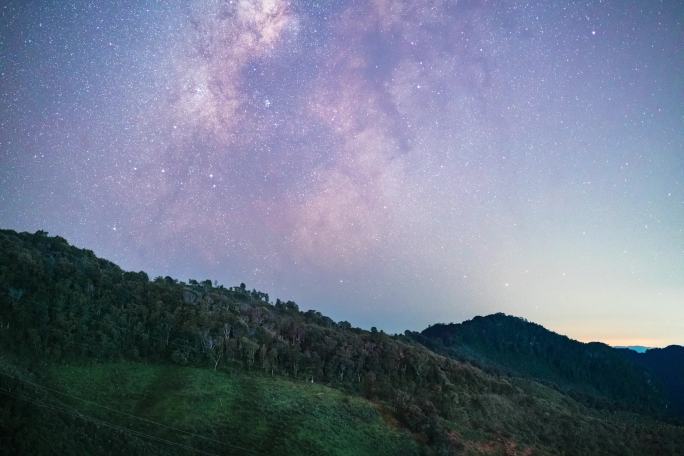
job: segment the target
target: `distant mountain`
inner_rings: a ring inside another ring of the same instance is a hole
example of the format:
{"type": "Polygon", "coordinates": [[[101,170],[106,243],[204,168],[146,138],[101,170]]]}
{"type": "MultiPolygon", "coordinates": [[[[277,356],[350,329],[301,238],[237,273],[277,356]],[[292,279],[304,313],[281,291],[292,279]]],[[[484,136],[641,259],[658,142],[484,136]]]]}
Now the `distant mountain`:
{"type": "Polygon", "coordinates": [[[615,346],[612,348],[621,349],[628,349],[634,351],[638,353],[645,353],[646,351],[651,349],[653,347],[637,346],[615,346]]]}
{"type": "Polygon", "coordinates": [[[597,405],[643,411],[651,413],[668,413],[665,387],[658,380],[659,374],[642,363],[634,363],[631,357],[624,356],[622,350],[617,350],[601,343],[582,343],[550,331],[539,325],[520,318],[500,313],[474,319],[457,324],[436,324],[415,335],[415,339],[433,350],[459,360],[470,362],[490,371],[530,378],[553,385],[590,405],[597,405]]]}

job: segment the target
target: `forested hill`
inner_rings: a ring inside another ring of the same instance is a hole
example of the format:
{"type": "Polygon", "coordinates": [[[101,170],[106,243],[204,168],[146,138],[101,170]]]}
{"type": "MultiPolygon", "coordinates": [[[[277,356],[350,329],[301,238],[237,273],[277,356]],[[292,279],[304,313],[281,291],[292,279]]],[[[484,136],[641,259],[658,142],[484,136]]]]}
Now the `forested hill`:
{"type": "Polygon", "coordinates": [[[600,406],[624,407],[651,413],[679,411],[673,404],[681,404],[681,390],[676,392],[671,383],[684,381],[681,373],[677,376],[672,367],[667,371],[658,368],[664,363],[658,363],[655,350],[652,356],[614,348],[601,343],[582,343],[550,331],[539,325],[520,318],[500,313],[483,317],[477,317],[459,324],[435,324],[413,337],[434,350],[456,359],[468,361],[486,369],[531,378],[551,384],[591,405],[600,406]],[[644,357],[654,361],[636,362],[644,357]]]}
{"type": "Polygon", "coordinates": [[[647,416],[614,411],[597,404],[592,408],[533,380],[492,373],[431,351],[407,335],[396,336],[355,328],[346,322],[336,322],[313,310],[301,312],[293,301],[272,301],[266,293],[248,289],[244,284],[229,288],[214,285],[210,280],[181,282],[169,277],[150,278],[143,272],[127,272],[87,250],[75,248],[59,237],[0,230],[0,411],[0,454],[75,454],[87,447],[88,454],[109,454],[114,450],[132,454],[189,454],[201,447],[204,454],[405,454],[684,454],[684,429],[647,416]]]}
{"type": "Polygon", "coordinates": [[[684,347],[676,345],[672,345],[662,349],[658,348],[648,350],[643,353],[639,353],[626,349],[621,349],[622,354],[630,359],[636,364],[642,366],[650,371],[658,380],[661,384],[665,392],[668,399],[668,406],[674,414],[684,418],[684,347]]]}

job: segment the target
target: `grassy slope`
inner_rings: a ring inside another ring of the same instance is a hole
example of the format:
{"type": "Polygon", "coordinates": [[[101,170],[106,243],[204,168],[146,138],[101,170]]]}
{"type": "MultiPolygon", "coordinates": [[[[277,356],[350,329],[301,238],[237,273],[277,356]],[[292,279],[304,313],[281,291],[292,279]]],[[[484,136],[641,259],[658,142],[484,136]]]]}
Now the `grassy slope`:
{"type": "Polygon", "coordinates": [[[130,454],[193,454],[192,450],[113,429],[105,425],[93,425],[92,420],[99,420],[215,454],[278,454],[375,455],[418,454],[417,444],[408,434],[386,422],[372,403],[327,387],[241,373],[216,372],[206,369],[125,362],[70,366],[54,365],[48,369],[49,386],[61,393],[49,392],[50,401],[59,400],[62,412],[42,409],[24,437],[35,444],[39,451],[53,450],[61,454],[88,452],[102,454],[124,450],[130,454]],[[83,417],[64,420],[64,410],[77,410],[83,417]],[[120,448],[111,445],[126,445],[120,448]]]}
{"type": "MultiPolygon", "coordinates": [[[[4,358],[0,371],[22,380],[11,382],[5,374],[0,379],[0,390],[11,390],[11,396],[0,395],[0,400],[16,397],[23,398],[0,411],[24,406],[9,416],[0,416],[0,429],[11,427],[15,438],[25,445],[19,454],[129,454],[133,455],[242,454],[408,455],[421,453],[418,445],[408,433],[386,421],[374,403],[325,386],[267,377],[242,371],[214,371],[210,369],[123,361],[106,363],[56,364],[34,366],[35,375],[4,358]]],[[[550,388],[520,380],[521,403],[505,395],[491,394],[478,396],[465,401],[462,415],[452,422],[454,437],[464,442],[463,453],[476,455],[533,454],[562,454],[545,444],[549,439],[562,444],[570,454],[681,454],[681,434],[675,427],[649,422],[629,414],[608,414],[592,411],[550,388]],[[491,433],[500,436],[492,441],[491,433]]]]}

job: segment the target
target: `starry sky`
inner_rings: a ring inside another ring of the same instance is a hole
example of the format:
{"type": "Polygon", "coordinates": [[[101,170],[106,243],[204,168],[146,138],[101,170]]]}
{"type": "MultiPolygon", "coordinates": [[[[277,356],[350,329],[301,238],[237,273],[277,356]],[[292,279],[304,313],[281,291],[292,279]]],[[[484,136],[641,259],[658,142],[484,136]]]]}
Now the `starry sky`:
{"type": "Polygon", "coordinates": [[[0,227],[24,231],[47,230],[130,269],[187,279],[214,279],[229,286],[242,283],[361,327],[397,332],[499,311],[521,316],[578,339],[655,346],[684,342],[684,5],[678,1],[538,1],[374,0],[352,1],[219,0],[147,1],[20,1],[4,1],[0,7],[0,227]]]}

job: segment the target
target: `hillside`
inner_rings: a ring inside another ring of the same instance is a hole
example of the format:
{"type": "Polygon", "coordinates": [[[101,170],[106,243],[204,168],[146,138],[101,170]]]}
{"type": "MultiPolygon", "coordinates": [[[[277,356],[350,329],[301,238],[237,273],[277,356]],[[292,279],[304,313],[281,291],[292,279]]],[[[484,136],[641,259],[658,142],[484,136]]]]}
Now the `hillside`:
{"type": "Polygon", "coordinates": [[[647,416],[606,408],[600,400],[592,407],[530,378],[491,373],[432,351],[409,337],[360,330],[345,322],[336,322],[314,311],[301,312],[294,302],[271,301],[268,295],[241,285],[229,289],[206,280],[183,283],[169,277],[150,279],[144,272],[127,272],[88,251],[72,247],[63,238],[1,230],[0,235],[0,342],[2,359],[0,429],[5,454],[75,454],[146,453],[273,454],[405,454],[681,454],[684,450],[684,429],[647,416]]]}
{"type": "Polygon", "coordinates": [[[624,356],[628,357],[632,362],[645,368],[658,380],[666,394],[667,400],[667,406],[675,415],[684,416],[684,347],[674,345],[659,349],[650,349],[642,353],[621,350],[624,356]]]}
{"type": "Polygon", "coordinates": [[[667,403],[672,401],[664,387],[662,376],[643,365],[632,360],[636,357],[625,356],[624,350],[615,349],[601,343],[582,343],[552,332],[537,324],[529,322],[524,319],[503,314],[495,314],[470,320],[459,324],[436,324],[412,337],[434,350],[456,359],[471,362],[486,369],[531,378],[552,385],[592,406],[626,409],[655,414],[664,414],[668,412],[667,403]]]}
{"type": "Polygon", "coordinates": [[[208,369],[120,361],[92,364],[53,365],[43,373],[43,379],[21,376],[5,363],[0,375],[4,377],[4,385],[12,384],[11,398],[13,409],[4,425],[9,427],[7,447],[14,447],[21,454],[45,454],[56,451],[60,454],[101,454],[107,452],[118,454],[185,454],[198,452],[205,454],[320,454],[353,455],[357,454],[410,455],[418,454],[418,446],[409,433],[386,422],[377,406],[361,398],[349,396],[325,386],[303,384],[282,379],[251,375],[239,371],[219,372],[208,369]]]}

